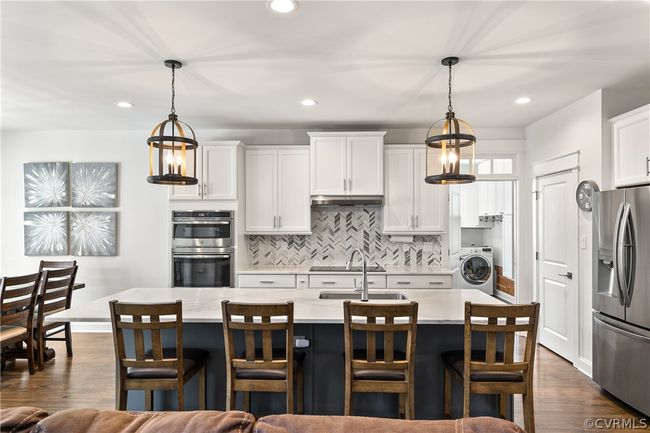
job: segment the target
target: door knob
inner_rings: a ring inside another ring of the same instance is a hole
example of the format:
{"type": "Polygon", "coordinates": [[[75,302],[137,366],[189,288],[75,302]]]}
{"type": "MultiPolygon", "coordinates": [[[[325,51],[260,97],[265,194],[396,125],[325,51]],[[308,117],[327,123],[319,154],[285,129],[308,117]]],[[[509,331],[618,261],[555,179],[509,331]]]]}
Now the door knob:
{"type": "Polygon", "coordinates": [[[572,279],[572,272],[568,272],[565,274],[557,274],[560,276],[566,277],[568,279],[572,279]]]}

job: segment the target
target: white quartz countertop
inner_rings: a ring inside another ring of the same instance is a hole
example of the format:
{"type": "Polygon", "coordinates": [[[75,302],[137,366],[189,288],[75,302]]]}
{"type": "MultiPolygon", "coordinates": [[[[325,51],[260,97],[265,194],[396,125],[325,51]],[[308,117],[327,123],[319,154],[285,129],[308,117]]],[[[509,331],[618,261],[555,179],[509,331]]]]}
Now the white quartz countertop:
{"type": "MultiPolygon", "coordinates": [[[[330,274],[337,274],[346,273],[346,271],[339,272],[325,271],[320,271],[314,272],[309,270],[310,266],[307,265],[303,266],[252,266],[237,268],[236,273],[241,275],[252,274],[311,274],[315,275],[330,274]]],[[[420,274],[435,275],[452,275],[456,270],[441,267],[429,266],[385,266],[385,272],[369,272],[368,275],[387,275],[391,274],[408,275],[416,275],[420,274]]]]}
{"type": "MultiPolygon", "coordinates": [[[[109,301],[114,299],[125,302],[136,302],[145,303],[183,301],[183,323],[222,323],[221,301],[227,299],[234,302],[265,303],[285,302],[290,300],[294,302],[294,323],[330,323],[335,324],[343,322],[343,300],[319,300],[320,289],[272,289],[268,288],[252,289],[230,288],[221,289],[211,288],[132,288],[88,303],[76,305],[71,309],[45,317],[47,322],[110,322],[109,301]]],[[[409,297],[408,301],[370,301],[370,303],[401,303],[413,300],[419,302],[419,313],[418,324],[462,324],[464,320],[464,302],[468,302],[499,305],[505,303],[478,290],[470,289],[407,289],[399,292],[409,297]]],[[[387,291],[370,289],[370,293],[387,291]]]]}

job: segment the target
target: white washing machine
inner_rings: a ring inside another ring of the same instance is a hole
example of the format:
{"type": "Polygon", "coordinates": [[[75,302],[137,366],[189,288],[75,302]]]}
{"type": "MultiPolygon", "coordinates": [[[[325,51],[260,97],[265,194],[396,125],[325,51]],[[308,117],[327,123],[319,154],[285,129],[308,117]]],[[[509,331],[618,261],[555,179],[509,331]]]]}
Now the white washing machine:
{"type": "Polygon", "coordinates": [[[481,247],[474,246],[470,247],[461,247],[460,264],[460,289],[478,289],[488,294],[493,295],[495,282],[494,277],[494,268],[492,247],[481,247]]]}

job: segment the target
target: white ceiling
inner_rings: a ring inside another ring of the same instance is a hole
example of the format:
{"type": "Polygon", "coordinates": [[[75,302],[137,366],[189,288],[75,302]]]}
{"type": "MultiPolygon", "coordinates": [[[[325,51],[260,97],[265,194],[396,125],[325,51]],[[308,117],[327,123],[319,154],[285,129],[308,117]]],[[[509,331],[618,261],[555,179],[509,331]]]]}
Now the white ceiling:
{"type": "Polygon", "coordinates": [[[512,1],[464,2],[328,2],[302,1],[297,12],[287,15],[272,14],[262,1],[80,2],[2,2],[2,120],[4,129],[149,129],[169,112],[170,70],[161,65],[164,58],[177,58],[187,65],[177,72],[177,110],[181,118],[196,128],[424,127],[446,112],[447,72],[438,61],[446,55],[459,55],[462,61],[454,70],[454,103],[456,114],[478,127],[522,127],[598,88],[637,87],[646,92],[650,81],[649,1],[523,2],[512,1]],[[299,102],[308,96],[320,102],[315,108],[303,108],[299,102]],[[526,106],[516,106],[513,101],[524,94],[534,99],[526,106]],[[113,105],[117,100],[131,101],[136,107],[126,110],[113,105]]]}

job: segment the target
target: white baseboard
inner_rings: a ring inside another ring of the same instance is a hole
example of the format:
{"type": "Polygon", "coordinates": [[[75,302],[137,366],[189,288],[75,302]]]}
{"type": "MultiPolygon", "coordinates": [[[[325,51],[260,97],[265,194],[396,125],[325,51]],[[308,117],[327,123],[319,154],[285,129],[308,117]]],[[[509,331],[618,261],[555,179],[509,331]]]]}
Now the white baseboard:
{"type": "Polygon", "coordinates": [[[589,360],[583,357],[578,357],[578,360],[574,363],[574,367],[578,369],[581,372],[591,378],[592,378],[592,362],[589,360]]]}
{"type": "Polygon", "coordinates": [[[112,326],[110,322],[78,322],[71,325],[72,332],[85,333],[112,333],[112,326]]]}

